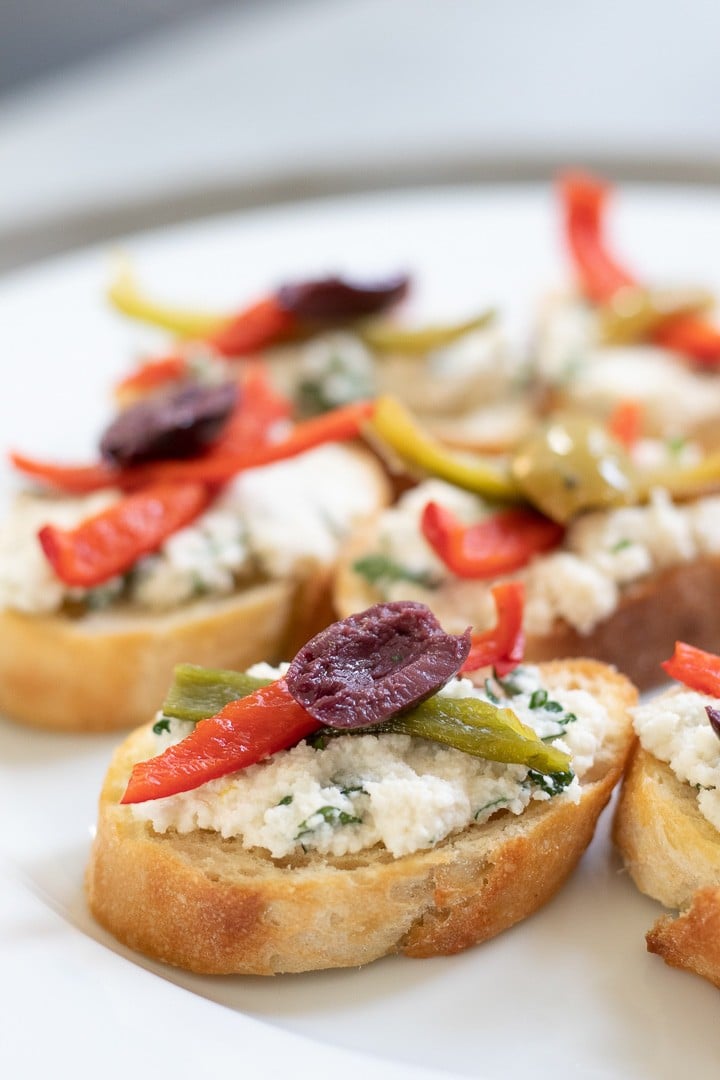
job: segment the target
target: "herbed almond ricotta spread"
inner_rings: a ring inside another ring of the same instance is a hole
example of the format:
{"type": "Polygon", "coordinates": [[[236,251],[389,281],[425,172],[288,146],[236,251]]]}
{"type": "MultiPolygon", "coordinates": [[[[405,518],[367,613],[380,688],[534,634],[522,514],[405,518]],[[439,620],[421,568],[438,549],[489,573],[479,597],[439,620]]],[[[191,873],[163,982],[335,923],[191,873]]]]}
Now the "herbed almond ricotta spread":
{"type": "MultiPolygon", "coordinates": [[[[132,813],[161,833],[173,828],[182,833],[208,828],[226,837],[241,837],[244,848],[262,848],[278,859],[303,849],[340,857],[382,844],[396,857],[434,845],[452,833],[486,821],[500,809],[519,815],[531,801],[554,797],[579,801],[580,781],[593,764],[608,724],[605,707],[582,689],[544,693],[538,669],[528,666],[516,669],[505,681],[488,680],[487,690],[541,736],[571,754],[574,778],[561,794],[553,794],[552,779],[531,774],[525,766],[494,763],[423,739],[391,734],[353,734],[330,739],[322,749],[305,742],[228,777],[210,782],[193,791],[129,807],[132,813]]],[[[440,693],[452,697],[492,698],[465,679],[453,679],[440,693]]],[[[170,734],[154,736],[156,754],[188,733],[190,725],[171,720],[170,734]]],[[[250,674],[277,677],[282,671],[258,664],[250,674]]]]}
{"type": "Polygon", "coordinates": [[[71,528],[110,505],[118,496],[117,492],[74,498],[20,497],[0,530],[0,607],[36,614],[58,610],[68,599],[99,606],[119,596],[144,610],[169,610],[200,596],[229,595],[239,583],[253,579],[301,577],[335,560],[339,545],[354,522],[377,508],[377,490],[364,461],[345,447],[328,444],[289,460],[241,473],[194,523],[170,536],[157,553],[142,559],[125,579],[118,578],[95,590],[70,589],[55,576],[38,543],[37,531],[48,522],[71,528]]]}
{"type": "MultiPolygon", "coordinates": [[[[585,635],[616,609],[623,588],[655,571],[702,557],[720,555],[720,496],[707,497],[688,504],[674,504],[666,491],[658,489],[646,505],[584,514],[569,526],[561,548],[532,560],[525,568],[510,577],[525,583],[524,627],[528,634],[547,635],[557,618],[563,620],[585,635]]],[[[458,579],[448,570],[423,538],[419,523],[425,505],[433,499],[454,512],[466,525],[479,521],[492,512],[481,499],[435,479],[422,484],[401,497],[396,506],[381,515],[374,551],[354,565],[367,577],[385,600],[412,599],[427,603],[450,632],[459,632],[470,622],[477,630],[493,624],[495,616],[489,582],[458,579]]]]}
{"type": "Polygon", "coordinates": [[[710,725],[704,706],[719,707],[718,699],[687,689],[663,695],[632,710],[635,730],[644,749],[660,760],[667,763],[679,780],[696,788],[698,808],[707,821],[720,831],[720,740],[710,725]]]}
{"type": "Polygon", "coordinates": [[[587,411],[605,416],[621,400],[636,400],[644,409],[646,426],[661,436],[686,433],[707,422],[715,422],[720,406],[720,380],[694,370],[670,351],[650,344],[610,345],[601,343],[597,314],[590,306],[575,298],[565,296],[550,299],[543,314],[536,344],[536,362],[540,378],[556,387],[561,394],[587,411]]]}

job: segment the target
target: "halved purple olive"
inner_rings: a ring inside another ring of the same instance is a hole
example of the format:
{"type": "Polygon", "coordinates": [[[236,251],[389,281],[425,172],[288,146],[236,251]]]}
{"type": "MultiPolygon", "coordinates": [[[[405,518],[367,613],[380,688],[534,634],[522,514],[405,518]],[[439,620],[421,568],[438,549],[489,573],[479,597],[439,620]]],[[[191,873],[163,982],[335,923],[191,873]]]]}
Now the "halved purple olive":
{"type": "Polygon", "coordinates": [[[457,636],[446,634],[431,611],[423,604],[405,601],[377,605],[330,626],[301,648],[290,665],[286,678],[290,694],[321,724],[338,729],[351,729],[375,725],[421,702],[436,692],[460,670],[470,651],[470,632],[457,636]]]}
{"type": "Polygon", "coordinates": [[[350,321],[372,315],[382,311],[405,297],[409,288],[410,280],[407,275],[399,274],[382,281],[363,283],[352,282],[337,276],[282,286],[276,291],[276,300],[282,309],[293,314],[302,322],[339,322],[350,321]]]}

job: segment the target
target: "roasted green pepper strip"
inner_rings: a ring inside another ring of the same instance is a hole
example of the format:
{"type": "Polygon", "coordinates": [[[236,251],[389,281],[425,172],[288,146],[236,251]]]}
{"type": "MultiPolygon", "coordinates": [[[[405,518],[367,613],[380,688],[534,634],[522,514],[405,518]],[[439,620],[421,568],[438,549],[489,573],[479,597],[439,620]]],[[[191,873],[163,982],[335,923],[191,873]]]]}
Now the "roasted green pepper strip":
{"type": "Polygon", "coordinates": [[[617,291],[608,302],[598,309],[600,335],[603,342],[612,345],[621,345],[650,340],[661,325],[667,321],[680,315],[699,314],[713,306],[714,299],[711,293],[702,289],[645,289],[639,286],[626,286],[617,291]]]}
{"type": "Polygon", "coordinates": [[[544,744],[533,729],[523,724],[510,709],[498,707],[477,698],[455,699],[436,695],[410,711],[394,718],[381,729],[423,738],[448,745],[471,755],[498,762],[520,764],[543,774],[567,772],[571,763],[568,755],[551,744],[544,744]]]}
{"type": "MultiPolygon", "coordinates": [[[[458,699],[435,695],[420,705],[375,727],[352,729],[352,735],[387,733],[403,734],[441,743],[477,757],[496,762],[524,765],[543,775],[569,772],[571,764],[569,756],[552,745],[544,743],[533,729],[523,724],[510,709],[502,708],[474,697],[458,699]]],[[[336,729],[322,728],[308,738],[314,744],[348,733],[336,729]]]]}
{"type": "Polygon", "coordinates": [[[167,717],[195,722],[217,714],[229,702],[242,698],[273,681],[230,670],[215,669],[189,664],[180,664],[175,667],[173,680],[162,707],[162,714],[167,717]]]}
{"type": "Polygon", "coordinates": [[[505,467],[474,454],[463,454],[448,450],[443,444],[426,434],[400,402],[390,396],[382,396],[377,400],[369,431],[408,465],[492,500],[507,501],[524,501],[521,492],[505,467]]]}
{"type": "Polygon", "coordinates": [[[369,347],[378,352],[398,353],[415,356],[422,355],[449,345],[472,331],[484,328],[494,321],[497,313],[492,309],[488,309],[477,316],[464,321],[452,324],[427,325],[422,327],[408,328],[387,320],[368,322],[358,327],[358,334],[369,347]]]}
{"type": "Polygon", "coordinates": [[[130,270],[125,266],[118,274],[108,290],[108,299],[115,309],[128,316],[140,321],[163,328],[183,338],[205,338],[224,327],[231,320],[231,316],[174,307],[153,301],[140,291],[130,270]]]}

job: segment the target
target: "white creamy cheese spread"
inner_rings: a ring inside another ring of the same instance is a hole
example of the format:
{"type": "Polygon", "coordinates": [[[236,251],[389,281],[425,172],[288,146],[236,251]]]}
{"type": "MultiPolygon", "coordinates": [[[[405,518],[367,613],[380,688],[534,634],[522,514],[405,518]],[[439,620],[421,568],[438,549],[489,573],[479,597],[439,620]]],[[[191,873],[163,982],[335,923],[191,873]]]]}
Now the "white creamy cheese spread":
{"type": "MultiPolygon", "coordinates": [[[[519,815],[532,800],[549,800],[551,785],[537,783],[525,766],[494,763],[426,740],[391,734],[354,734],[330,739],[322,750],[304,743],[230,776],[204,784],[196,790],[132,806],[132,813],[161,833],[173,828],[182,833],[208,828],[226,837],[241,837],[244,848],[264,848],[277,859],[302,849],[340,857],[382,844],[396,857],[430,846],[476,822],[480,824],[502,809],[519,815]]],[[[607,726],[606,708],[584,690],[563,690],[543,699],[538,668],[518,668],[504,683],[491,686],[504,707],[510,707],[523,723],[571,754],[574,778],[562,794],[551,796],[579,801],[581,779],[593,765],[607,726]]],[[[467,679],[454,679],[440,693],[446,697],[490,699],[467,679]]],[[[173,721],[171,735],[157,736],[156,753],[185,735],[191,726],[173,721]]],[[[268,677],[267,665],[250,672],[268,677]]]]}
{"type": "Polygon", "coordinates": [[[636,732],[644,749],[660,760],[668,764],[679,780],[697,789],[697,802],[700,812],[716,829],[720,830],[720,740],[710,725],[704,706],[720,707],[718,700],[688,689],[682,689],[677,692],[664,695],[636,708],[632,712],[636,732]]]}
{"type": "Polygon", "coordinates": [[[348,448],[329,444],[276,464],[246,471],[235,478],[205,513],[190,525],[169,537],[157,553],[139,561],[126,582],[115,581],[109,591],[105,585],[99,594],[69,589],[56,577],[37,540],[38,529],[48,522],[71,528],[108,506],[119,494],[102,493],[77,499],[20,496],[0,530],[0,607],[35,613],[57,610],[67,599],[111,599],[122,589],[124,599],[146,610],[172,609],[200,595],[222,595],[232,592],[240,582],[259,576],[273,578],[303,577],[317,567],[331,564],[352,523],[377,509],[377,489],[364,461],[348,448]]]}
{"type": "Polygon", "coordinates": [[[588,411],[605,416],[621,400],[633,400],[643,406],[647,428],[663,436],[686,433],[708,422],[714,423],[720,410],[720,380],[685,364],[674,352],[649,344],[605,345],[600,342],[597,315],[590,306],[568,295],[549,301],[543,316],[536,344],[536,361],[540,376],[554,385],[564,397],[588,411]]]}
{"type": "MultiPolygon", "coordinates": [[[[536,558],[511,577],[525,582],[524,626],[528,634],[548,634],[556,619],[562,619],[585,635],[616,609],[623,587],[661,569],[701,557],[720,554],[720,496],[707,497],[688,504],[674,504],[665,491],[656,490],[646,505],[584,514],[569,526],[562,547],[536,558]]],[[[466,524],[480,521],[491,512],[480,498],[436,480],[420,484],[381,516],[375,551],[388,561],[384,576],[378,563],[374,582],[384,599],[415,599],[429,604],[449,631],[457,632],[470,622],[478,629],[492,624],[495,618],[489,582],[456,579],[423,538],[419,522],[426,503],[434,500],[451,510],[466,524]]]]}

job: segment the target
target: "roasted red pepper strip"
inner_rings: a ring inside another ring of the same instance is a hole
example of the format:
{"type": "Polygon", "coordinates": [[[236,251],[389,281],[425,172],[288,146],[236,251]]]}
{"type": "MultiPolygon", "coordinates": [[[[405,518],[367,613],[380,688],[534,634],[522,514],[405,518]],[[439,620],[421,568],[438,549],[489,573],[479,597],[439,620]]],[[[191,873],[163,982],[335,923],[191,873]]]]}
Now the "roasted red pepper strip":
{"type": "Polygon", "coordinates": [[[626,400],[618,403],[608,419],[607,427],[611,435],[619,441],[625,448],[630,449],[636,444],[642,434],[643,408],[638,402],[631,400],[626,400]]]}
{"type": "Polygon", "coordinates": [[[242,471],[286,459],[328,442],[341,442],[358,437],[364,424],[372,416],[374,401],[352,403],[296,425],[286,438],[279,441],[228,452],[214,448],[196,459],[160,461],[125,469],[115,469],[101,464],[89,466],[59,466],[38,461],[13,453],[9,459],[19,471],[44,482],[49,486],[68,493],[85,493],[111,487],[133,490],[151,483],[176,483],[193,482],[209,484],[223,483],[242,471]]]}
{"type": "Polygon", "coordinates": [[[467,660],[461,669],[461,673],[469,673],[483,667],[493,665],[500,676],[504,676],[522,661],[524,653],[523,613],[524,603],[524,588],[521,582],[507,582],[495,586],[491,589],[497,612],[497,621],[496,626],[482,633],[472,635],[471,650],[467,660]]]}
{"type": "Polygon", "coordinates": [[[195,459],[151,463],[123,471],[122,486],[136,486],[148,483],[197,481],[212,484],[224,483],[240,472],[290,458],[325,443],[344,441],[358,437],[364,423],[372,416],[373,402],[358,402],[331,411],[296,425],[284,440],[234,452],[212,451],[203,456],[195,459]]]}
{"type": "MultiPolygon", "coordinates": [[[[609,189],[606,184],[587,174],[575,172],[561,177],[560,188],[565,218],[566,237],[584,294],[595,303],[608,303],[620,288],[640,284],[632,274],[613,259],[606,246],[603,220],[609,189]]],[[[700,316],[690,314],[668,319],[653,332],[653,340],[664,347],[689,357],[701,364],[713,365],[720,362],[720,330],[700,316]]]]}
{"type": "Polygon", "coordinates": [[[203,339],[223,356],[242,356],[255,353],[291,335],[296,326],[296,316],[282,308],[276,297],[271,296],[261,300],[233,317],[229,323],[203,339]]]}
{"type": "Polygon", "coordinates": [[[14,468],[26,475],[42,482],[47,486],[69,494],[81,494],[93,492],[107,487],[120,486],[118,470],[108,465],[101,463],[86,466],[60,465],[39,461],[11,451],[9,458],[14,468]]]}
{"type": "Polygon", "coordinates": [[[565,528],[534,511],[524,508],[514,508],[502,511],[472,526],[463,525],[450,511],[431,501],[424,509],[421,521],[421,528],[425,538],[449,569],[460,578],[489,578],[511,572],[525,565],[533,556],[557,546],[563,538],[565,528]]]}
{"type": "Polygon", "coordinates": [[[594,303],[607,303],[621,287],[635,284],[635,278],[623,267],[613,259],[607,249],[604,234],[604,213],[608,192],[608,186],[588,174],[573,171],[560,178],[560,190],[565,219],[565,233],[583,293],[594,303]]]}
{"type": "Polygon", "coordinates": [[[43,526],[38,535],[44,552],[58,577],[68,585],[91,588],[129,570],[139,558],[156,550],[168,536],[193,520],[208,505],[211,495],[203,484],[156,485],[121,499],[106,510],[86,520],[73,530],[65,530],[52,525],[43,526]]]}
{"type": "Polygon", "coordinates": [[[707,652],[683,642],[676,641],[673,656],[668,660],[663,662],[661,666],[669,676],[694,690],[720,698],[720,656],[707,652]]]}
{"type": "Polygon", "coordinates": [[[668,320],[657,329],[654,335],[654,340],[665,347],[690,357],[698,363],[712,366],[720,362],[720,329],[698,315],[687,315],[668,320]]]}
{"type": "Polygon", "coordinates": [[[279,680],[223,707],[215,716],[200,721],[188,736],[159,755],[135,765],[121,803],[126,804],[147,801],[194,789],[203,784],[258,762],[274,753],[294,745],[320,726],[291,696],[284,680],[279,680]]]}
{"type": "Polygon", "coordinates": [[[115,389],[118,395],[135,394],[144,393],[183,379],[188,373],[187,361],[182,356],[167,356],[146,361],[127,376],[118,382],[115,389]]]}
{"type": "Polygon", "coordinates": [[[293,409],[291,401],[275,389],[269,379],[265,367],[260,363],[250,363],[244,371],[238,405],[228,422],[219,440],[214,444],[212,452],[218,455],[237,452],[267,443],[274,427],[278,422],[291,419],[293,409]]]}

